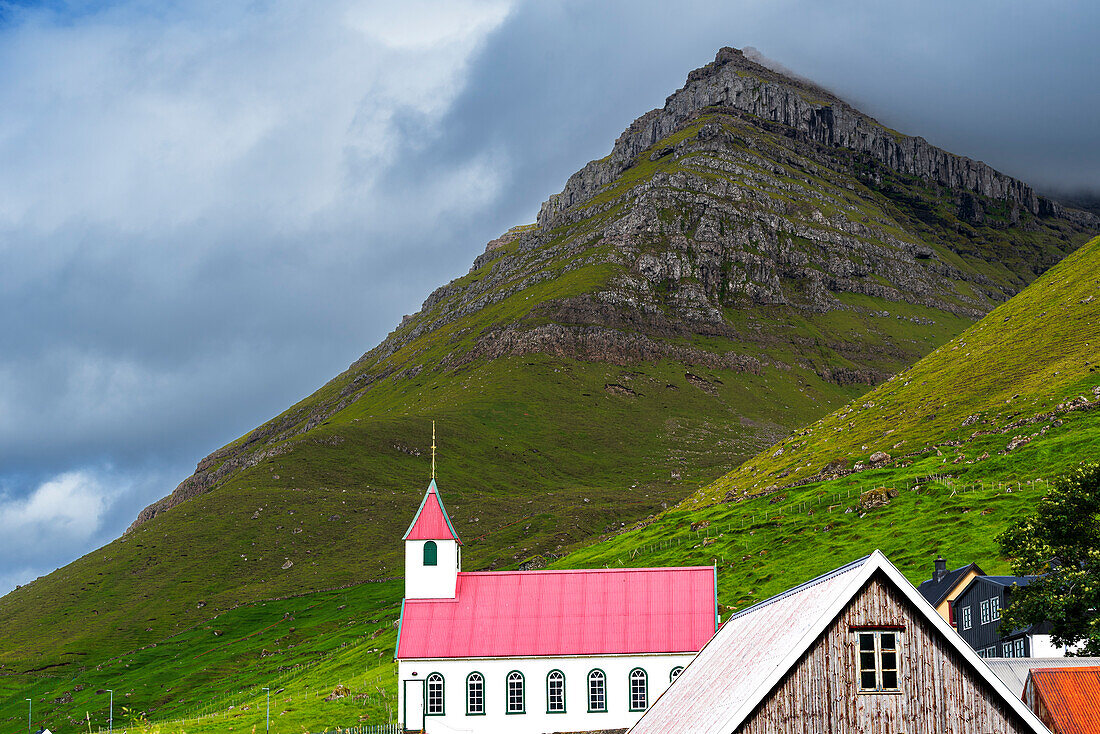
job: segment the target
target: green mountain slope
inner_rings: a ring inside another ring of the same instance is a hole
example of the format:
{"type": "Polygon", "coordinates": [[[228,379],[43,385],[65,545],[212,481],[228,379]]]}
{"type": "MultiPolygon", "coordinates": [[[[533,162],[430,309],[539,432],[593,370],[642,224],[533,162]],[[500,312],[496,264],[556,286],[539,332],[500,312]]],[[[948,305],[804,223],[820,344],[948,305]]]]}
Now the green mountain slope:
{"type": "Polygon", "coordinates": [[[729,608],[739,608],[880,547],[915,583],[930,577],[932,559],[942,553],[953,566],[976,560],[990,573],[1009,572],[1007,561],[1001,558],[994,538],[1012,522],[1030,513],[1051,479],[1081,461],[1095,460],[1100,431],[1100,238],[1096,238],[965,332],[876,389],[767,450],[666,513],[575,552],[558,561],[561,566],[664,565],[715,560],[719,565],[720,601],[729,608]],[[871,458],[879,450],[892,456],[871,458]]]}
{"type": "MultiPolygon", "coordinates": [[[[1085,241],[1096,219],[1038,197],[1025,184],[886,128],[817,88],[761,67],[726,49],[665,104],[631,124],[606,158],[588,164],[544,205],[537,224],[516,228],[490,243],[468,274],[438,289],[381,344],[321,389],[246,436],[210,454],[172,494],[145,510],[124,537],[0,599],[0,688],[13,698],[32,689],[45,714],[80,720],[98,680],[76,684],[105,664],[124,682],[132,676],[113,662],[143,653],[141,668],[166,688],[155,696],[134,687],[131,703],[158,716],[177,715],[202,696],[222,696],[224,685],[250,686],[259,651],[219,651],[218,683],[190,673],[214,657],[154,661],[150,652],[219,614],[281,598],[400,576],[400,538],[427,481],[429,419],[439,422],[440,484],[465,542],[468,569],[539,564],[678,503],[779,439],[851,400],[953,337],[1085,241]]],[[[380,617],[393,598],[362,601],[361,615],[380,617]]],[[[314,637],[322,648],[330,634],[318,625],[314,637]]]]}

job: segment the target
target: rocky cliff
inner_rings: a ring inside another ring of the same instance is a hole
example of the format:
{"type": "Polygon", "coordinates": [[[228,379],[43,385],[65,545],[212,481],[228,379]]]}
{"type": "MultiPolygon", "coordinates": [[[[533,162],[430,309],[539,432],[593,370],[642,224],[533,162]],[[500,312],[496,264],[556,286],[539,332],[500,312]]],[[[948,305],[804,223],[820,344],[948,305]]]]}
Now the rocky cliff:
{"type": "Polygon", "coordinates": [[[686,85],[668,98],[663,108],[651,111],[634,121],[617,140],[609,157],[591,162],[570,178],[562,192],[549,198],[541,207],[539,224],[552,222],[559,213],[587,200],[636,162],[640,154],[706,108],[725,108],[785,126],[789,134],[823,145],[865,154],[894,171],[918,177],[952,189],[976,193],[991,199],[1005,200],[1034,214],[1059,215],[1060,205],[1037,195],[1029,185],[1000,173],[984,163],[941,150],[920,137],[908,137],[886,127],[822,89],[807,82],[781,75],[749,59],[738,49],[726,47],[719,51],[714,62],[690,73],[686,85]]]}

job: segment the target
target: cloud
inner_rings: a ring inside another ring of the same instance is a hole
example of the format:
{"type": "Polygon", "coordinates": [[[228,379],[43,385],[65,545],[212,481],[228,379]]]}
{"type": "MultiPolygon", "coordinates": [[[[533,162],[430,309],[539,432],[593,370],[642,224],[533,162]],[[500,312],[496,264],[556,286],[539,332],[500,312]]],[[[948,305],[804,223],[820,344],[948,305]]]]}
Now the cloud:
{"type": "Polygon", "coordinates": [[[41,483],[27,497],[17,498],[0,496],[0,526],[5,529],[0,545],[8,554],[13,553],[16,546],[36,548],[59,543],[71,547],[80,545],[98,530],[104,513],[111,497],[117,490],[110,490],[88,471],[74,471],[59,475],[41,483]]]}

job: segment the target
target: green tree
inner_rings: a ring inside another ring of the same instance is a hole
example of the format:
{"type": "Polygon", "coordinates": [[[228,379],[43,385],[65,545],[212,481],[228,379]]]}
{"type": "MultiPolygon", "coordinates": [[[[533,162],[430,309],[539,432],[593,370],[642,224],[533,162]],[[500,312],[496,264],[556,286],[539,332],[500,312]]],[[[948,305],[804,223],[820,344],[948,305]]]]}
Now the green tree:
{"type": "Polygon", "coordinates": [[[1006,631],[1023,628],[1047,620],[1052,623],[1051,633],[1054,644],[1067,646],[1082,643],[1078,655],[1100,655],[1100,464],[1085,463],[1055,480],[1050,493],[1040,501],[1035,514],[1013,525],[998,537],[1002,552],[1011,559],[1014,572],[1019,575],[1039,575],[1029,585],[1013,590],[1011,603],[1003,616],[1002,629],[1006,631]]]}

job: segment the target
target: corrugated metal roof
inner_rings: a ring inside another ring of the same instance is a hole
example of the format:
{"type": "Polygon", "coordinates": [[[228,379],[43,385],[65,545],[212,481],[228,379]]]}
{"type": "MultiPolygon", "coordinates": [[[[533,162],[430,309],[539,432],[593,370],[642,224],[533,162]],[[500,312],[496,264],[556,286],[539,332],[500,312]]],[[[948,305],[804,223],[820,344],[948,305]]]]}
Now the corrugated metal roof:
{"type": "Polygon", "coordinates": [[[435,480],[432,479],[420,507],[402,540],[454,540],[462,544],[450,521],[438,492],[435,480]]]}
{"type": "Polygon", "coordinates": [[[607,569],[558,571],[468,572],[459,573],[455,600],[405,600],[397,650],[397,658],[447,658],[633,654],[698,651],[715,632],[716,577],[714,567],[607,569]]]}
{"type": "Polygon", "coordinates": [[[854,597],[872,575],[880,570],[941,635],[946,642],[991,686],[1000,698],[1037,734],[1047,734],[1041,722],[991,671],[879,550],[867,556],[738,613],[730,619],[632,728],[629,734],[731,734],[781,680],[819,636],[854,597]]]}
{"type": "Polygon", "coordinates": [[[982,658],[990,668],[1015,694],[1022,698],[1028,675],[1033,668],[1054,668],[1100,666],[1100,657],[1058,657],[1054,658],[982,658]]]}
{"type": "Polygon", "coordinates": [[[1028,685],[1032,686],[1053,721],[1055,734],[1100,734],[1100,667],[1046,668],[1032,669],[1028,685]]]}

